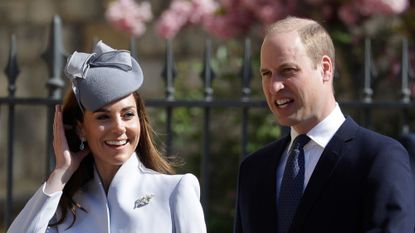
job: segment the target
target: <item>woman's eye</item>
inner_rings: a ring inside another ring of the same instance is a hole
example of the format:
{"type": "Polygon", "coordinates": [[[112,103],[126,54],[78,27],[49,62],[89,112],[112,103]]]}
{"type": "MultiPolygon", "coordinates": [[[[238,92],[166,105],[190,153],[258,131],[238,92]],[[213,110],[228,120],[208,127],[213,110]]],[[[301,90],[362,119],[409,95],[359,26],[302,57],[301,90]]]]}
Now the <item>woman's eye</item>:
{"type": "Polygon", "coordinates": [[[98,120],[105,120],[109,118],[107,115],[103,114],[101,115],[97,115],[96,118],[98,120]]]}
{"type": "Polygon", "coordinates": [[[135,113],[133,112],[128,112],[124,114],[124,117],[129,119],[134,117],[135,115],[135,113]]]}

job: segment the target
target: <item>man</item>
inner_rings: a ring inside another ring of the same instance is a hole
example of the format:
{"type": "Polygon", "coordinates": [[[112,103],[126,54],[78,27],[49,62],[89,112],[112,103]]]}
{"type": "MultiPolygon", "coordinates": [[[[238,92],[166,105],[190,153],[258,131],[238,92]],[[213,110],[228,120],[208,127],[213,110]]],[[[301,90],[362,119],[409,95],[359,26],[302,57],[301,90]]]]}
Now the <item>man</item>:
{"type": "Polygon", "coordinates": [[[350,118],[343,115],[334,97],[333,82],[335,55],[333,43],[326,31],[315,21],[293,17],[289,17],[271,25],[264,39],[261,49],[261,71],[263,91],[270,109],[280,124],[291,127],[290,135],[267,145],[249,156],[241,163],[239,172],[237,210],[234,233],[340,233],[385,232],[401,233],[414,232],[415,211],[412,175],[407,152],[397,141],[359,126],[350,118]],[[306,139],[303,144],[292,141],[299,135],[306,139]]]}

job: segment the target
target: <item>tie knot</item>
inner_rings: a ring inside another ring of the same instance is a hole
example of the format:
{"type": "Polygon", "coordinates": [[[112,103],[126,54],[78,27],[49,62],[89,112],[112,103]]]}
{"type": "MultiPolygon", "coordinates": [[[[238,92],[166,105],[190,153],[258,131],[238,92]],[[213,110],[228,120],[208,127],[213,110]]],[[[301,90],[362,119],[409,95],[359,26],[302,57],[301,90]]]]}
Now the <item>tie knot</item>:
{"type": "Polygon", "coordinates": [[[302,134],[300,135],[299,135],[294,139],[293,144],[293,148],[301,148],[310,141],[310,139],[306,134],[302,134]]]}

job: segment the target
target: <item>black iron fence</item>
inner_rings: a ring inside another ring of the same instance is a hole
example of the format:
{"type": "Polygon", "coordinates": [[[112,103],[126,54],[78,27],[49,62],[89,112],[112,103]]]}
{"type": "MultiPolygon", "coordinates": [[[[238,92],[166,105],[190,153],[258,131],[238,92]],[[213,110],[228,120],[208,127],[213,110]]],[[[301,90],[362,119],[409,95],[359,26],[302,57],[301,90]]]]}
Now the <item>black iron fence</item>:
{"type": "MultiPolygon", "coordinates": [[[[211,42],[206,40],[201,76],[203,80],[204,98],[199,100],[175,99],[174,81],[176,74],[171,42],[167,41],[166,46],[165,65],[162,74],[165,81],[165,97],[157,99],[146,99],[146,105],[151,108],[164,109],[166,122],[166,154],[171,154],[173,139],[173,112],[178,108],[197,108],[202,109],[203,123],[201,127],[203,141],[200,149],[201,155],[200,163],[201,195],[201,200],[205,210],[208,209],[209,203],[210,172],[211,142],[212,133],[218,134],[218,132],[211,132],[212,110],[219,108],[235,108],[240,110],[240,159],[248,154],[248,121],[250,113],[253,109],[267,108],[265,100],[252,99],[250,83],[253,76],[252,69],[251,47],[250,40],[246,40],[243,46],[244,50],[241,69],[239,74],[241,83],[240,98],[223,100],[213,98],[213,90],[212,85],[215,74],[211,64],[211,42]]],[[[11,36],[9,59],[5,71],[8,81],[8,96],[0,98],[0,108],[7,108],[8,116],[0,115],[0,121],[7,121],[7,128],[0,129],[2,132],[7,131],[7,149],[2,151],[7,152],[6,191],[6,197],[4,211],[4,224],[7,229],[12,220],[14,199],[13,168],[15,153],[14,148],[16,139],[15,132],[17,126],[15,120],[15,106],[30,106],[34,105],[44,107],[48,113],[46,121],[47,129],[46,147],[47,154],[45,176],[53,169],[54,158],[52,144],[52,126],[54,111],[54,105],[62,102],[62,90],[65,85],[62,76],[62,71],[65,59],[65,54],[62,43],[61,23],[59,17],[55,17],[52,23],[48,47],[42,56],[48,66],[50,77],[47,82],[48,96],[44,98],[19,97],[15,96],[16,86],[16,81],[19,76],[19,68],[16,57],[16,37],[11,36]]],[[[347,109],[357,110],[361,116],[359,122],[366,127],[372,128],[372,119],[376,118],[373,114],[374,110],[379,109],[396,110],[400,117],[399,126],[408,148],[413,153],[412,147],[414,142],[410,127],[414,121],[411,111],[415,105],[411,98],[410,83],[412,76],[409,63],[408,48],[408,43],[406,39],[402,39],[402,53],[400,79],[401,83],[399,92],[402,98],[395,100],[373,100],[374,92],[371,87],[373,75],[372,69],[371,42],[368,38],[365,42],[364,75],[364,81],[361,98],[355,101],[338,101],[342,108],[347,109]]],[[[132,54],[136,54],[136,48],[135,41],[131,39],[130,46],[132,54]]]]}

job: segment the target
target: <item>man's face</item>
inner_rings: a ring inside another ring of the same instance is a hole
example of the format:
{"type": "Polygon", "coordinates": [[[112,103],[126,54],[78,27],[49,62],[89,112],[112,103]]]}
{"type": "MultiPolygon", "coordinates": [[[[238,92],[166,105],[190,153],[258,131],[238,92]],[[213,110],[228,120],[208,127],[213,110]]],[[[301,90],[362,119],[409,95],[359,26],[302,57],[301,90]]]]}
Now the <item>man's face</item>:
{"type": "Polygon", "coordinates": [[[331,66],[331,60],[326,56],[315,66],[307,54],[304,46],[297,32],[293,31],[291,32],[269,34],[264,40],[261,50],[261,71],[263,91],[269,107],[281,125],[290,126],[300,133],[308,132],[312,128],[328,115],[332,109],[328,105],[332,104],[328,98],[332,94],[331,79],[330,75],[327,71],[328,66],[331,66]]]}

